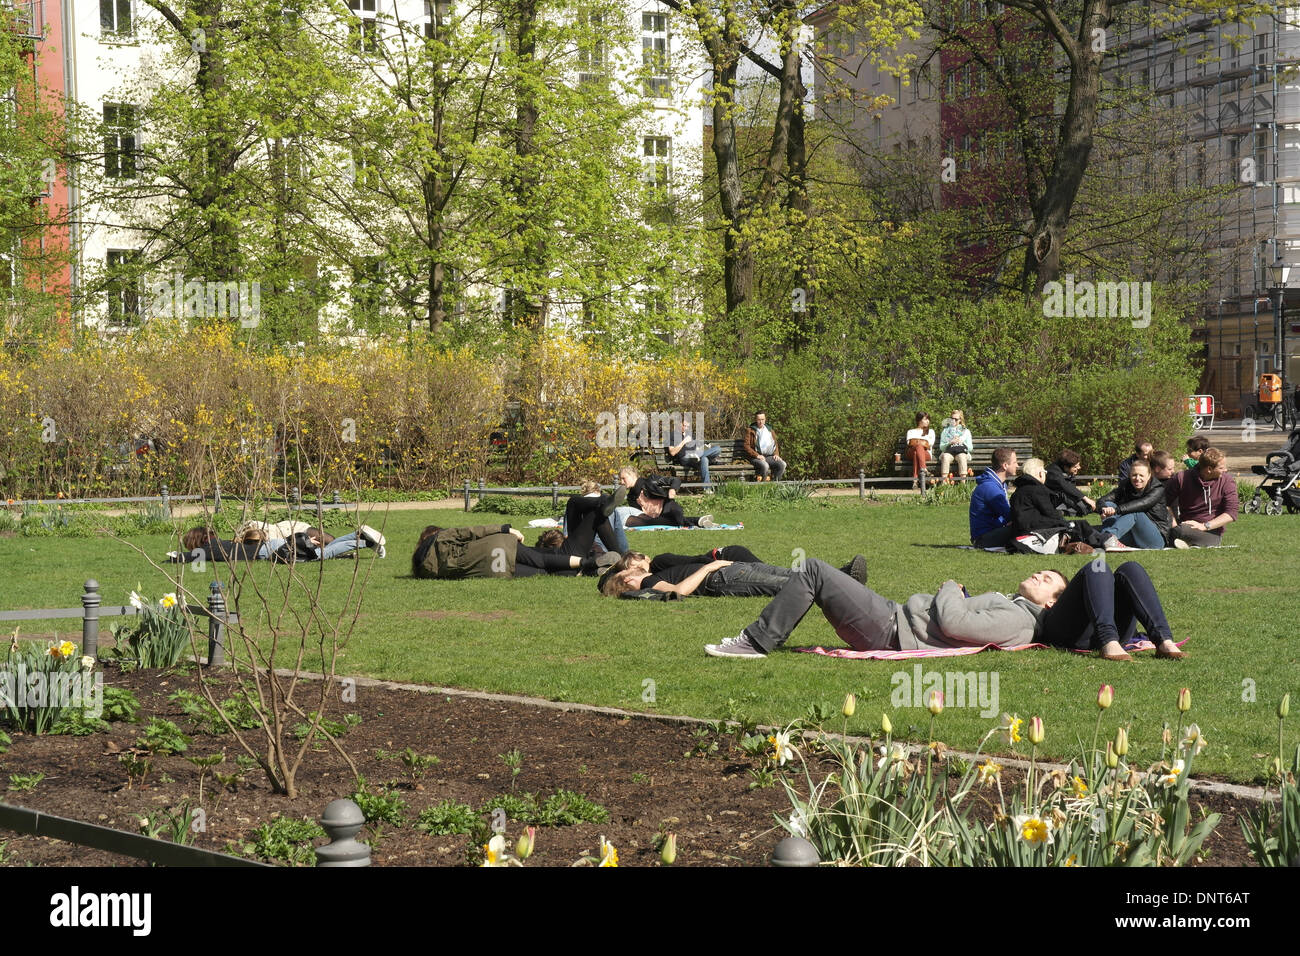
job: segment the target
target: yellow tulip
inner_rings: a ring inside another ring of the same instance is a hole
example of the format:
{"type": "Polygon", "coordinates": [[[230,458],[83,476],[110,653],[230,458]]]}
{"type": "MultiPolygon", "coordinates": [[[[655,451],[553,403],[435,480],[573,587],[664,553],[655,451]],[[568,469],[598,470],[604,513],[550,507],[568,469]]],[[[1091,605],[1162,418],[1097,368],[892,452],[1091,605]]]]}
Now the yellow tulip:
{"type": "Polygon", "coordinates": [[[887,715],[882,713],[881,728],[883,734],[888,735],[892,733],[892,723],[887,715]]]}
{"type": "Polygon", "coordinates": [[[935,690],[930,693],[927,703],[927,708],[931,714],[936,716],[942,713],[944,706],[943,692],[935,690]]]}
{"type": "Polygon", "coordinates": [[[1114,748],[1116,753],[1119,757],[1123,757],[1127,755],[1129,749],[1127,732],[1124,727],[1117,728],[1114,744],[1114,748]]]}
{"type": "Polygon", "coordinates": [[[1182,713],[1188,712],[1191,708],[1191,694],[1189,688],[1181,688],[1178,693],[1177,704],[1177,709],[1182,713]]]}
{"type": "Polygon", "coordinates": [[[1045,735],[1043,722],[1040,717],[1035,716],[1030,719],[1028,734],[1028,740],[1035,746],[1042,743],[1045,735]]]}
{"type": "Polygon", "coordinates": [[[1098,692],[1097,699],[1097,703],[1100,709],[1104,710],[1109,708],[1113,702],[1114,696],[1114,691],[1112,686],[1108,684],[1102,684],[1098,692]]]}
{"type": "Polygon", "coordinates": [[[856,696],[850,692],[845,698],[842,708],[843,717],[850,718],[854,715],[856,708],[856,696]]]}

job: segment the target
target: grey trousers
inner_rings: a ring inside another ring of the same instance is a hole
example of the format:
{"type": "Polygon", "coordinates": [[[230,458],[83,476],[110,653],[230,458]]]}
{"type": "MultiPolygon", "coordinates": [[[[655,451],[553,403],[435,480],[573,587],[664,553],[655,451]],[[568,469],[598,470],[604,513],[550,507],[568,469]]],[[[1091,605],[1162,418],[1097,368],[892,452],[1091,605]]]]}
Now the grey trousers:
{"type": "Polygon", "coordinates": [[[739,597],[776,596],[789,580],[800,573],[792,569],[759,563],[737,562],[709,574],[698,590],[701,595],[713,597],[739,597]]]}
{"type": "Polygon", "coordinates": [[[1170,537],[1170,542],[1177,539],[1182,539],[1192,546],[1197,547],[1221,547],[1223,532],[1221,528],[1214,531],[1202,531],[1180,525],[1174,528],[1170,537]]]}
{"type": "Polygon", "coordinates": [[[898,648],[896,613],[898,605],[865,587],[829,564],[818,559],[808,559],[801,573],[792,576],[755,622],[745,628],[745,633],[765,651],[770,652],[785,642],[810,608],[816,604],[841,639],[856,650],[882,650],[898,648]]]}

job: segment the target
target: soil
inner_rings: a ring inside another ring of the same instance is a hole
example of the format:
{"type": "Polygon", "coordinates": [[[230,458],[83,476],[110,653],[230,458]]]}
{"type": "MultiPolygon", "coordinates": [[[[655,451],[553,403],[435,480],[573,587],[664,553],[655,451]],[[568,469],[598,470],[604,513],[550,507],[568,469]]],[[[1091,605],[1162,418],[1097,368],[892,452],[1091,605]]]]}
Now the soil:
{"type": "MultiPolygon", "coordinates": [[[[405,800],[404,826],[367,827],[362,836],[372,844],[372,865],[464,866],[472,849],[469,835],[430,836],[411,827],[420,811],[448,799],[478,808],[499,794],[532,792],[540,801],[558,789],[575,791],[608,809],[608,821],[539,829],[531,865],[569,866],[585,855],[595,855],[602,834],[618,848],[620,866],[658,865],[657,833],[677,833],[678,865],[764,865],[784,832],[775,823],[775,814],[790,813],[781,785],[751,789],[753,760],[731,745],[733,737],[702,736],[701,726],[453,695],[358,686],[355,700],[330,717],[352,712],[362,719],[339,740],[373,791],[389,785],[405,800]],[[378,756],[407,749],[438,756],[440,762],[415,779],[398,760],[378,756]],[[523,755],[516,778],[500,756],[516,749],[523,755]]],[[[104,684],[129,689],[141,700],[141,721],[87,736],[34,736],[11,733],[12,745],[0,758],[0,781],[14,774],[45,774],[35,789],[3,794],[9,804],[139,833],[139,816],[198,803],[199,769],[185,758],[225,752],[227,759],[217,770],[230,773],[239,749],[231,736],[201,733],[168,696],[181,689],[198,690],[192,672],[122,672],[109,667],[104,684]],[[157,756],[146,782],[130,784],[119,760],[152,716],[172,720],[193,737],[186,755],[157,756]]],[[[193,835],[194,846],[239,854],[257,826],[278,816],[318,819],[327,802],[352,793],[355,781],[338,753],[325,743],[302,764],[295,801],[273,792],[260,769],[249,771],[234,791],[218,786],[209,771],[204,791],[205,831],[193,835]]],[[[63,866],[147,865],[136,861],[46,838],[9,835],[0,856],[7,865],[63,866]]],[[[1206,845],[1213,866],[1239,866],[1251,863],[1235,817],[1250,803],[1211,793],[1193,801],[1225,815],[1206,845]]],[[[511,819],[506,833],[511,846],[523,827],[511,819]]]]}

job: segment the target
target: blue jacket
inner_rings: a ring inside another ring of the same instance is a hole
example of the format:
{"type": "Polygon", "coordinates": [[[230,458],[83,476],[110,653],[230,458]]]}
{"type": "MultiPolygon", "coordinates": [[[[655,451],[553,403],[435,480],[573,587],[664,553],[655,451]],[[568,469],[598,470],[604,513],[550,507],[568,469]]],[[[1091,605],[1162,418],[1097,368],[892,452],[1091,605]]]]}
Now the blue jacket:
{"type": "Polygon", "coordinates": [[[1007,524],[1010,517],[1010,506],[1006,491],[1006,486],[994,469],[988,468],[978,476],[975,489],[971,498],[969,515],[971,542],[983,535],[1007,524]]]}

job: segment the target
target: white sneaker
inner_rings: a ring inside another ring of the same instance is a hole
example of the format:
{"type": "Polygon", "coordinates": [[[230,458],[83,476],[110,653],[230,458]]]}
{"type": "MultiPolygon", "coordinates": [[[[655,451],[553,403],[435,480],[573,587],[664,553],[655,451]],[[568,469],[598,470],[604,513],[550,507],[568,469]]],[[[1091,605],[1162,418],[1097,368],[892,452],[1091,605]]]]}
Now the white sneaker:
{"type": "Polygon", "coordinates": [[[377,553],[377,557],[382,559],[386,557],[386,538],[378,531],[367,525],[362,525],[358,530],[358,534],[367,544],[367,546],[375,549],[377,553]]]}
{"type": "Polygon", "coordinates": [[[717,527],[712,514],[706,514],[701,516],[697,520],[698,527],[708,529],[712,529],[717,527]]]}
{"type": "Polygon", "coordinates": [[[1173,542],[1174,547],[1181,550],[1190,549],[1191,545],[1185,540],[1181,538],[1175,538],[1173,542]]]}
{"type": "Polygon", "coordinates": [[[754,659],[766,657],[768,655],[742,631],[738,636],[725,639],[719,644],[707,644],[704,649],[707,655],[717,657],[730,657],[754,659]]]}
{"type": "Polygon", "coordinates": [[[1111,535],[1104,541],[1103,545],[1104,551],[1115,551],[1126,550],[1126,548],[1117,536],[1111,535]]]}

